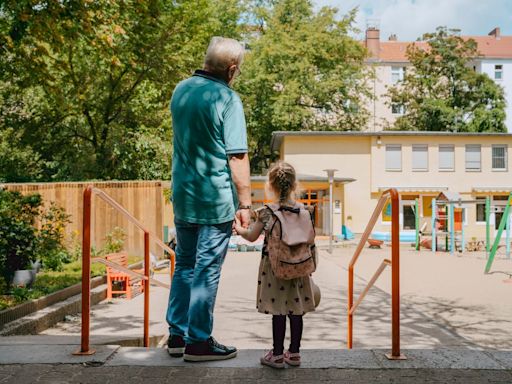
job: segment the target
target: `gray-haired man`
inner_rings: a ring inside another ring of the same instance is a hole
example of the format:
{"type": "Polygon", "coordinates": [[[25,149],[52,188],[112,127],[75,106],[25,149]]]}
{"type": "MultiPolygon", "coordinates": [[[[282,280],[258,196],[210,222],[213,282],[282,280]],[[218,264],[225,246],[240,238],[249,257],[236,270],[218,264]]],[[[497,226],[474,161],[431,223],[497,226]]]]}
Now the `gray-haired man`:
{"type": "Polygon", "coordinates": [[[174,90],[170,105],[173,121],[174,146],[172,178],[173,184],[173,204],[177,234],[176,267],[170,294],[167,318],[170,332],[168,350],[172,357],[183,356],[186,361],[220,360],[235,357],[237,348],[220,345],[211,335],[213,326],[213,313],[221,269],[227,250],[235,213],[245,226],[249,225],[251,200],[250,177],[245,119],[240,98],[229,86],[239,73],[244,51],[240,43],[232,39],[213,37],[207,51],[203,70],[196,70],[193,76],[179,83],[174,90]]]}

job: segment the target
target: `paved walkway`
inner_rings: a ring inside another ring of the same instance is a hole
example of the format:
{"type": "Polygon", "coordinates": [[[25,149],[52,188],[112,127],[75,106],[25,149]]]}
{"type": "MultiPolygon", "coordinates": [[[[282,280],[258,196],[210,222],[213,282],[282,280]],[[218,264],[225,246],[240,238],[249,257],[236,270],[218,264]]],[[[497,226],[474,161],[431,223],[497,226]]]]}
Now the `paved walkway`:
{"type": "MultiPolygon", "coordinates": [[[[401,252],[401,339],[404,348],[485,348],[512,349],[512,285],[502,282],[509,276],[499,273],[483,275],[485,259],[474,255],[460,257],[442,253],[416,252],[405,246],[401,252]]],[[[269,348],[271,340],[270,318],[255,311],[256,277],[260,255],[256,253],[229,253],[223,271],[215,313],[214,336],[221,342],[246,349],[269,348]]],[[[332,255],[321,250],[320,263],[314,279],[322,291],[322,301],[317,311],[305,317],[303,348],[341,349],[346,347],[346,318],[347,266],[353,251],[352,247],[336,249],[332,255]]],[[[390,271],[388,268],[367,296],[355,315],[354,348],[389,348],[391,336],[390,319],[390,271]]],[[[93,308],[91,323],[92,342],[103,343],[120,341],[129,338],[140,338],[142,334],[143,297],[139,296],[130,301],[122,299],[102,303],[93,308]]],[[[167,334],[165,315],[168,297],[167,289],[151,286],[150,323],[152,336],[163,337],[167,334]]],[[[384,257],[389,257],[389,249],[381,250],[364,249],[356,268],[356,294],[361,291],[384,257]]],[[[60,323],[56,328],[45,331],[45,335],[66,335],[76,340],[80,333],[80,318],[73,321],[60,323]]],[[[495,270],[512,271],[512,260],[496,260],[495,270]]],[[[156,276],[165,281],[169,277],[164,274],[156,276]]]]}
{"type": "MultiPolygon", "coordinates": [[[[298,383],[322,382],[365,383],[512,383],[512,284],[507,284],[507,273],[483,274],[485,259],[477,255],[454,256],[402,249],[401,268],[402,323],[401,338],[407,361],[387,361],[384,356],[390,346],[390,274],[387,270],[358,310],[355,325],[354,351],[346,350],[346,268],[353,250],[341,248],[331,255],[323,251],[315,280],[322,290],[323,297],[318,312],[306,315],[303,345],[303,365],[300,369],[289,368],[279,371],[259,366],[259,358],[271,342],[270,318],[256,313],[254,305],[256,273],[260,256],[256,253],[229,253],[224,269],[217,302],[214,335],[223,343],[235,345],[241,349],[237,358],[225,362],[190,364],[178,359],[171,359],[163,348],[146,349],[114,345],[96,345],[96,355],[85,357],[72,356],[79,343],[79,318],[65,322],[41,335],[0,338],[0,383],[198,383],[276,383],[288,380],[298,383]]],[[[130,301],[122,300],[101,303],[93,308],[92,325],[92,343],[113,344],[132,338],[136,341],[142,334],[142,295],[130,301]]],[[[160,287],[151,287],[151,335],[158,339],[167,336],[165,314],[168,292],[160,287]]],[[[356,292],[360,292],[383,258],[390,256],[388,250],[365,250],[357,266],[356,292]]],[[[494,271],[512,271],[512,261],[497,260],[494,271]]]]}
{"type": "Polygon", "coordinates": [[[85,357],[71,356],[74,346],[41,345],[37,346],[20,345],[16,346],[0,346],[0,383],[7,383],[144,383],[276,383],[288,380],[298,383],[325,382],[361,383],[443,383],[450,382],[470,384],[475,383],[512,383],[512,352],[487,352],[463,350],[404,350],[409,360],[401,361],[388,361],[384,356],[384,350],[303,350],[303,367],[277,370],[259,365],[260,350],[241,350],[237,358],[221,362],[199,363],[186,363],[179,359],[170,358],[164,349],[152,349],[109,346],[97,346],[97,355],[85,357]]]}

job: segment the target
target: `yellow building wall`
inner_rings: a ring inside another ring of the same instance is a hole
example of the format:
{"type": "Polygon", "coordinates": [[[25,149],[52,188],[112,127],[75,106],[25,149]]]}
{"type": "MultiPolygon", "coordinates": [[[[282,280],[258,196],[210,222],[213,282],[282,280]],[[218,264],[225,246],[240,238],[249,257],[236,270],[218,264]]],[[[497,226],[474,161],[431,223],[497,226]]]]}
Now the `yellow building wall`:
{"type": "MultiPolygon", "coordinates": [[[[355,234],[363,232],[380,195],[382,187],[410,188],[419,187],[418,196],[437,196],[438,192],[433,191],[429,193],[422,191],[430,187],[446,188],[450,191],[459,193],[463,199],[473,200],[478,196],[495,195],[504,193],[475,193],[472,188],[499,187],[510,188],[512,184],[512,163],[510,151],[512,144],[512,137],[480,136],[476,137],[464,136],[373,136],[290,136],[284,138],[281,147],[281,158],[291,163],[299,174],[322,176],[326,178],[325,168],[337,168],[336,177],[354,178],[354,182],[345,184],[343,188],[335,188],[334,199],[341,199],[342,212],[333,218],[335,234],[341,232],[341,225],[346,224],[355,234]],[[385,144],[402,144],[402,171],[398,172],[385,171],[385,144]],[[453,144],[455,155],[455,171],[438,171],[438,148],[440,144],[453,144]],[[465,170],[465,144],[481,144],[481,172],[469,172],[465,170]],[[428,171],[412,171],[412,144],[428,144],[428,171]],[[492,171],[492,144],[507,144],[509,149],[507,171],[492,171]],[[377,144],[377,139],[381,139],[381,145],[377,144]]],[[[476,204],[467,204],[466,209],[466,239],[485,236],[485,224],[476,223],[476,204]]],[[[423,214],[422,202],[420,202],[421,224],[426,222],[430,229],[430,216],[423,214]]],[[[390,230],[390,225],[379,220],[374,230],[390,230]]],[[[413,191],[401,194],[415,195],[413,191]]]]}
{"type": "Polygon", "coordinates": [[[324,169],[333,168],[338,170],[335,175],[336,177],[351,178],[357,179],[353,182],[345,184],[342,188],[340,183],[334,188],[333,199],[341,201],[341,213],[335,213],[333,218],[334,224],[333,228],[335,234],[340,234],[342,224],[346,224],[353,232],[362,232],[373,208],[370,196],[371,179],[370,142],[369,137],[319,137],[284,137],[281,155],[284,160],[292,164],[299,174],[327,177],[324,169]]]}

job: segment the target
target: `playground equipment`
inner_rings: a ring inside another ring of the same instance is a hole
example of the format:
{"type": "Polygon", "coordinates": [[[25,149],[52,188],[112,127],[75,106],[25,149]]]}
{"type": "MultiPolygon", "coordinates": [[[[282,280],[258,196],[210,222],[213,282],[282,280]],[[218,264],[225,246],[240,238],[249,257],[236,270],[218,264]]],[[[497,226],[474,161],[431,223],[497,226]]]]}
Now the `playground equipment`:
{"type": "MultiPolygon", "coordinates": [[[[457,250],[463,253],[466,249],[475,250],[480,250],[482,241],[467,243],[465,236],[465,230],[461,211],[457,212],[456,210],[462,208],[466,208],[471,204],[482,203],[482,200],[464,200],[457,194],[447,192],[443,192],[437,198],[432,199],[431,234],[431,247],[432,252],[443,250],[449,251],[452,255],[457,250]],[[444,245],[438,241],[444,236],[444,245]]],[[[491,223],[490,219],[492,210],[501,209],[501,205],[491,205],[491,201],[490,197],[486,197],[485,202],[485,225],[486,229],[485,250],[489,259],[488,264],[491,264],[497,252],[500,248],[504,248],[507,259],[511,257],[511,253],[510,234],[512,225],[510,211],[511,192],[504,209],[497,235],[494,241],[491,250],[491,223]],[[506,239],[504,247],[499,245],[503,231],[506,233],[506,239]]],[[[421,243],[421,236],[425,231],[419,228],[419,219],[418,200],[416,199],[415,206],[416,228],[416,249],[419,250],[421,243]]]]}
{"type": "Polygon", "coordinates": [[[510,257],[510,206],[512,202],[512,193],[510,193],[505,207],[504,212],[499,225],[498,232],[489,255],[487,263],[485,269],[485,273],[489,273],[497,251],[501,238],[504,229],[506,226],[506,246],[507,258],[510,257]]]}
{"type": "Polygon", "coordinates": [[[391,266],[392,272],[392,349],[391,354],[386,354],[386,357],[391,360],[402,360],[407,358],[400,353],[400,291],[399,278],[400,274],[399,269],[400,256],[399,221],[399,195],[396,189],[389,189],[382,194],[361,238],[350,262],[348,272],[348,329],[347,338],[348,348],[352,350],[353,344],[353,315],[369,290],[374,284],[387,266],[391,266]],[[389,197],[391,198],[391,251],[392,253],[391,260],[385,258],[355,303],[354,302],[354,268],[357,261],[389,197]]]}
{"type": "MultiPolygon", "coordinates": [[[[122,206],[107,194],[101,190],[90,185],[84,190],[83,199],[83,226],[82,249],[82,305],[81,346],[79,351],[72,354],[77,355],[91,355],[95,353],[89,346],[90,327],[91,269],[91,235],[92,197],[95,195],[103,200],[126,217],[132,223],[144,233],[144,274],[139,274],[111,261],[100,259],[103,263],[118,270],[139,278],[143,281],[144,301],[144,326],[143,341],[145,347],[149,347],[149,290],[150,282],[154,282],[162,286],[164,284],[150,278],[150,255],[149,244],[151,237],[157,246],[168,252],[171,257],[170,267],[172,276],[174,272],[175,256],[174,251],[159,238],[148,230],[132,215],[122,206]]],[[[169,287],[166,283],[164,287],[169,287]]]]}

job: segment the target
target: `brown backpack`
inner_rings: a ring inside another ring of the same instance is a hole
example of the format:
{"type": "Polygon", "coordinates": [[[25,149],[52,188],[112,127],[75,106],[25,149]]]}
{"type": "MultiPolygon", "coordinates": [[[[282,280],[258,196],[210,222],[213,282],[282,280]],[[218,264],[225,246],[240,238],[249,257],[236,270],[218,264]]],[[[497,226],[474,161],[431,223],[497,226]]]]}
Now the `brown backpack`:
{"type": "Polygon", "coordinates": [[[266,206],[272,211],[272,221],[268,235],[267,246],[270,261],[272,269],[276,277],[287,280],[302,277],[308,276],[316,270],[317,259],[315,243],[315,233],[312,215],[302,204],[296,203],[294,207],[281,206],[277,204],[271,204],[266,206]]]}

